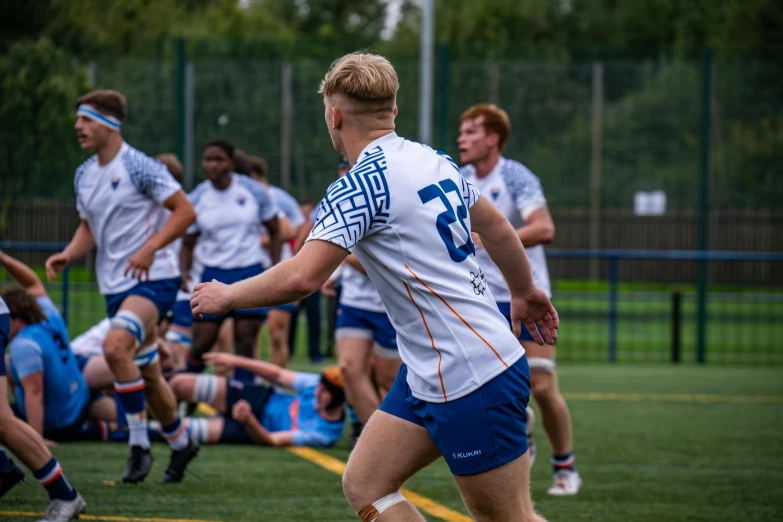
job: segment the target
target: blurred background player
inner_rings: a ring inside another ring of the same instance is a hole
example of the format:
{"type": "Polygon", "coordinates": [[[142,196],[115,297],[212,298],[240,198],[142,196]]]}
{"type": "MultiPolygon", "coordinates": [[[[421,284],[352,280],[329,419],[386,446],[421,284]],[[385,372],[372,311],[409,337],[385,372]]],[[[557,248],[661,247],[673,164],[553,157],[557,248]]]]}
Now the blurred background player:
{"type": "Polygon", "coordinates": [[[152,465],[145,404],[149,402],[173,451],[162,482],[180,482],[186,466],[197,454],[198,448],[188,439],[186,430],[177,415],[175,398],[162,377],[157,354],[157,325],[172,308],[181,282],[176,256],[169,246],[171,242],[180,237],[195,220],[195,212],[182,189],[163,165],[124,142],[119,128],[126,115],[125,96],[115,91],[99,89],[78,99],[76,129],[81,147],[96,153],[78,168],[75,175],[75,187],[81,223],[66,249],[46,261],[47,274],[50,280],[70,263],[83,257],[97,245],[96,270],[100,291],[104,295],[111,326],[103,345],[104,356],[115,378],[115,392],[125,411],[130,433],[129,442],[131,451],[123,477],[124,482],[135,483],[145,479],[152,465]]]}
{"type": "MultiPolygon", "coordinates": [[[[8,403],[5,358],[5,350],[12,330],[11,321],[18,322],[20,318],[12,317],[4,300],[0,296],[0,442],[9,449],[32,471],[35,478],[47,491],[50,501],[43,518],[40,522],[68,522],[75,519],[86,510],[86,502],[67,480],[58,461],[52,456],[43,439],[32,427],[15,417],[8,403]]],[[[0,499],[4,496],[9,490],[24,479],[24,472],[8,455],[4,450],[0,448],[0,499]]],[[[17,324],[13,327],[18,330],[21,326],[17,324]]]]}
{"type": "Polygon", "coordinates": [[[101,396],[92,396],[89,388],[82,375],[76,358],[70,349],[67,328],[57,308],[51,300],[41,282],[31,268],[0,251],[0,266],[4,267],[20,287],[12,286],[0,291],[14,319],[10,339],[9,371],[12,377],[16,398],[15,413],[46,439],[57,441],[82,440],[101,440],[101,432],[97,421],[115,421],[116,410],[113,399],[101,396]]]}
{"type": "MultiPolygon", "coordinates": [[[[490,104],[479,104],[468,109],[461,115],[458,142],[463,175],[511,222],[527,252],[535,284],[551,296],[550,284],[543,244],[551,242],[554,237],[555,229],[539,179],[521,163],[501,156],[512,128],[508,116],[502,109],[490,104]]],[[[553,454],[551,460],[554,470],[554,484],[547,492],[551,495],[575,495],[580,488],[581,480],[574,466],[570,413],[558,387],[555,369],[555,345],[538,345],[524,328],[519,339],[525,349],[531,370],[531,392],[538,406],[542,424],[549,439],[553,454]]],[[[476,255],[488,285],[502,313],[510,323],[510,292],[501,272],[481,243],[480,238],[473,234],[476,255]]]]}
{"type": "MultiPolygon", "coordinates": [[[[292,244],[295,240],[301,227],[306,221],[295,198],[279,187],[271,185],[268,179],[268,165],[263,158],[256,156],[249,156],[248,161],[251,177],[266,187],[278,209],[282,243],[280,261],[290,259],[293,254],[292,244]]],[[[273,307],[268,310],[267,325],[270,341],[270,362],[281,367],[287,367],[290,360],[289,334],[292,315],[298,308],[298,303],[290,303],[284,305],[273,307]]]]}
{"type": "Polygon", "coordinates": [[[172,385],[179,399],[206,403],[217,409],[221,415],[209,418],[188,418],[190,434],[202,443],[238,443],[277,446],[305,446],[330,447],[341,438],[344,427],[344,395],[342,377],[337,367],[326,368],[321,374],[291,371],[270,363],[224,353],[210,353],[204,355],[205,361],[218,367],[243,368],[262,378],[270,384],[251,384],[206,374],[179,374],[172,379],[172,385]],[[294,390],[294,394],[279,391],[278,387],[294,390]]]}
{"type": "MultiPolygon", "coordinates": [[[[194,249],[198,249],[205,264],[200,281],[216,280],[228,284],[262,273],[264,254],[260,241],[262,227],[266,228],[270,237],[269,249],[272,263],[276,264],[280,258],[281,242],[277,207],[265,187],[249,177],[234,172],[234,146],[225,139],[217,138],[205,144],[202,155],[202,165],[207,179],[198,185],[189,196],[197,213],[197,219],[184,238],[180,256],[180,265],[185,274],[191,269],[194,249]]],[[[221,325],[228,316],[234,319],[234,347],[238,354],[252,358],[258,334],[267,313],[265,309],[252,309],[208,316],[194,321],[192,329],[193,336],[188,366],[189,371],[200,373],[205,367],[202,356],[216,344],[221,325]]],[[[235,372],[235,379],[252,383],[253,375],[241,368],[235,372]]]]}

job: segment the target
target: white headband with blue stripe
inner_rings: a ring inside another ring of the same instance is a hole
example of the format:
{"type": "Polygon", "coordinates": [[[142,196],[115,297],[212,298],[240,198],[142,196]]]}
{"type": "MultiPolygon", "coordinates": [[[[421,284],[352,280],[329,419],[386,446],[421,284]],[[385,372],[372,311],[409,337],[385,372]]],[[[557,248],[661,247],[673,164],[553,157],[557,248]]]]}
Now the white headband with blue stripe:
{"type": "Polygon", "coordinates": [[[116,117],[109,115],[100,113],[93,105],[83,104],[77,108],[77,115],[80,115],[88,117],[94,120],[98,123],[114,130],[120,131],[121,122],[116,117]]]}

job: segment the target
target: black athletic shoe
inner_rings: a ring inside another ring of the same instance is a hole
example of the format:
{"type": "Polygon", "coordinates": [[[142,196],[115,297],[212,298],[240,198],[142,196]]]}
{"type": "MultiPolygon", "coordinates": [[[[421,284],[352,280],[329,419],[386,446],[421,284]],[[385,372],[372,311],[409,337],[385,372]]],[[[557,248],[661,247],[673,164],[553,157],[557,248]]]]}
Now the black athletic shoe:
{"type": "Polygon", "coordinates": [[[168,467],[161,479],[161,483],[178,483],[183,480],[185,469],[191,460],[195,458],[199,451],[199,446],[195,444],[192,440],[189,440],[188,446],[184,449],[172,452],[168,467]]]}
{"type": "Polygon", "coordinates": [[[13,460],[11,461],[12,467],[8,472],[0,473],[0,498],[1,498],[18,483],[24,481],[24,472],[13,460]]]}
{"type": "Polygon", "coordinates": [[[151,469],[153,461],[152,455],[149,449],[142,448],[141,446],[131,446],[131,451],[123,477],[123,483],[137,483],[143,481],[149,473],[151,469]]]}

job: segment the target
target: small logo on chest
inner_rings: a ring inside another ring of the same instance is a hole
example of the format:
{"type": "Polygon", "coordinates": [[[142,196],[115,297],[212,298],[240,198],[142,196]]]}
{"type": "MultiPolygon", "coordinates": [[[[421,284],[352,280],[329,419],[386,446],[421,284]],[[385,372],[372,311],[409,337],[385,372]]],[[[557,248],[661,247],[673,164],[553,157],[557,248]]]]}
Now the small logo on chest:
{"type": "Polygon", "coordinates": [[[237,203],[241,206],[245,206],[244,205],[246,202],[246,197],[242,195],[238,195],[236,199],[237,203]]]}
{"type": "Polygon", "coordinates": [[[116,176],[111,179],[111,185],[113,190],[116,190],[121,180],[122,179],[118,176],[116,176]]]}
{"type": "Polygon", "coordinates": [[[490,193],[492,197],[493,200],[497,200],[501,192],[501,189],[499,188],[492,188],[490,191],[490,193]]]}

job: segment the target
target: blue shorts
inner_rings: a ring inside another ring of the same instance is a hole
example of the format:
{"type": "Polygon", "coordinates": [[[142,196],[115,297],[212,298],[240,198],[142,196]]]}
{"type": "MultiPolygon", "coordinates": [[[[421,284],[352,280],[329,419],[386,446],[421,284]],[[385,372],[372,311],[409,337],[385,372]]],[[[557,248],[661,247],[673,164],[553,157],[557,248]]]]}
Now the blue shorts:
{"type": "Polygon", "coordinates": [[[398,349],[397,345],[396,332],[386,313],[369,311],[341,304],[338,309],[335,328],[337,336],[343,335],[353,337],[358,336],[364,338],[371,339],[382,348],[394,350],[398,349]],[[351,334],[350,330],[358,331],[355,336],[351,334]],[[342,333],[342,334],[337,331],[341,329],[349,330],[342,333]]]}
{"type": "MultiPolygon", "coordinates": [[[[245,279],[261,274],[264,270],[260,264],[255,264],[247,267],[234,269],[223,269],[212,267],[205,267],[202,274],[201,282],[208,282],[215,280],[225,284],[232,284],[245,279]]],[[[240,317],[265,319],[268,311],[264,308],[247,309],[233,310],[224,314],[204,314],[202,319],[196,321],[221,321],[228,317],[240,317]]]]}
{"type": "Polygon", "coordinates": [[[426,428],[428,432],[446,460],[452,474],[460,476],[478,474],[498,467],[514,460],[524,454],[528,449],[526,433],[527,407],[530,390],[530,373],[526,358],[522,357],[508,369],[470,394],[455,400],[443,403],[433,403],[414,398],[407,383],[407,365],[402,366],[392,387],[380,407],[382,411],[426,428]]]}
{"type": "Polygon", "coordinates": [[[10,314],[2,314],[0,317],[0,377],[5,377],[7,373],[5,363],[5,349],[8,343],[8,337],[10,330],[10,314]]]}
{"type": "Polygon", "coordinates": [[[133,287],[123,292],[113,294],[105,295],[108,318],[112,318],[116,315],[125,299],[130,296],[140,296],[148,299],[156,305],[159,313],[159,320],[163,320],[172,309],[181,283],[181,278],[175,278],[139,282],[133,287]]]}
{"type": "Polygon", "coordinates": [[[191,327],[194,318],[190,304],[190,300],[177,300],[173,306],[173,315],[172,324],[187,328],[191,327]]]}
{"type": "Polygon", "coordinates": [[[299,310],[299,306],[293,303],[289,303],[287,304],[271,307],[270,306],[269,310],[278,310],[283,311],[289,313],[295,313],[299,310]]]}
{"type": "Polygon", "coordinates": [[[253,444],[253,442],[244,425],[231,417],[231,412],[235,404],[241,400],[246,400],[251,406],[254,416],[260,421],[263,417],[265,406],[274,391],[271,387],[263,385],[247,384],[230,378],[227,383],[226,410],[224,417],[224,425],[219,442],[224,443],[253,444]]]}
{"type": "Polygon", "coordinates": [[[79,369],[80,373],[83,373],[84,369],[86,366],[91,357],[88,357],[80,355],[74,354],[75,359],[79,369]]]}
{"type": "MultiPolygon", "coordinates": [[[[498,302],[497,306],[502,315],[505,317],[509,325],[513,329],[511,322],[510,311],[510,302],[498,302]]],[[[521,333],[518,338],[520,342],[524,341],[528,341],[535,342],[535,340],[528,330],[524,323],[521,327],[521,333]]]]}

